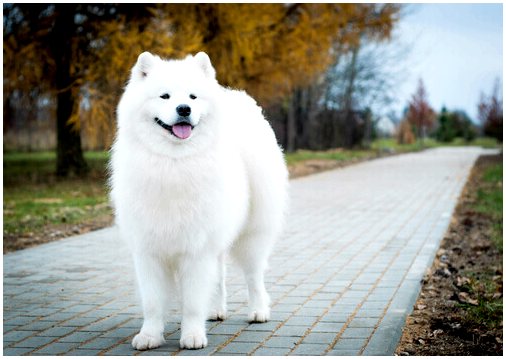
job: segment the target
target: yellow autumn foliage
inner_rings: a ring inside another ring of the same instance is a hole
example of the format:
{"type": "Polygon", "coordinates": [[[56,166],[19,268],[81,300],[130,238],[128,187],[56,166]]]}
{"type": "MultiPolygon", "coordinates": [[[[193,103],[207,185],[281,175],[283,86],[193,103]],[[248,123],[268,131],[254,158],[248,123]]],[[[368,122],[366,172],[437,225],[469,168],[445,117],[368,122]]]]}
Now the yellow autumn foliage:
{"type": "MultiPolygon", "coordinates": [[[[131,68],[142,51],[149,51],[165,58],[180,58],[203,50],[209,54],[217,72],[218,81],[226,86],[244,89],[265,106],[280,103],[296,89],[309,85],[317,81],[329,66],[335,62],[337,57],[359,41],[364,35],[380,40],[388,37],[399,13],[399,5],[361,4],[334,4],[227,3],[223,4],[162,4],[151,7],[151,18],[147,21],[128,21],[123,17],[110,22],[101,21],[97,23],[98,35],[89,43],[92,59],[86,58],[87,63],[74,64],[83,74],[75,85],[78,92],[79,100],[70,121],[85,133],[89,147],[107,147],[112,143],[115,123],[115,109],[131,68]]],[[[33,66],[32,73],[26,75],[35,80],[45,75],[42,66],[33,66]]],[[[41,56],[34,49],[24,48],[27,58],[41,56]]],[[[20,72],[26,70],[26,66],[16,70],[10,83],[16,83],[20,72]]],[[[13,47],[4,45],[4,59],[6,51],[13,47]]]]}

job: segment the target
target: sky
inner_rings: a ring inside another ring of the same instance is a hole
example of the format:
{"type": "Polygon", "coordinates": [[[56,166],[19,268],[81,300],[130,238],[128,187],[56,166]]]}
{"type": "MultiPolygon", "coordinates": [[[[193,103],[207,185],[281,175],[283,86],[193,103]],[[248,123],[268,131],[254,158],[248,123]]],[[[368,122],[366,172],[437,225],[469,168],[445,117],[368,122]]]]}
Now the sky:
{"type": "Polygon", "coordinates": [[[428,94],[429,102],[436,111],[440,111],[444,104],[449,110],[464,109],[474,121],[477,117],[477,104],[480,98],[480,93],[491,94],[496,77],[500,79],[502,90],[503,70],[503,4],[432,4],[413,4],[405,5],[404,14],[394,34],[394,41],[400,43],[408,49],[405,57],[399,60],[402,64],[403,72],[397,94],[399,98],[393,108],[400,113],[407,104],[416,89],[419,77],[423,80],[428,94]]]}

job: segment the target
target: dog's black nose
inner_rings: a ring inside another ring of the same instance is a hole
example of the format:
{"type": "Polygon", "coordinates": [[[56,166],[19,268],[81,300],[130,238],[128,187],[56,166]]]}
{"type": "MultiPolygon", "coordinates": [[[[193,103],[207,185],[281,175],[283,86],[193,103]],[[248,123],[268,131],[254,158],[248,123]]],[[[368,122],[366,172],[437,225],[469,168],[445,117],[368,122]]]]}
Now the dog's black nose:
{"type": "Polygon", "coordinates": [[[190,106],[189,106],[185,104],[180,104],[182,105],[177,106],[176,110],[179,115],[185,117],[189,116],[191,114],[191,110],[190,106]]]}

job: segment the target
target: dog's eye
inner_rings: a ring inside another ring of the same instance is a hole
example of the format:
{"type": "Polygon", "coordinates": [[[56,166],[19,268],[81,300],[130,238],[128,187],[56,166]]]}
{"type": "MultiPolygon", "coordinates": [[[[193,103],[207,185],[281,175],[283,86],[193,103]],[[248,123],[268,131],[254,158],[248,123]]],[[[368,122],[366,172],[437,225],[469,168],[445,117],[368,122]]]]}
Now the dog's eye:
{"type": "Polygon", "coordinates": [[[171,96],[167,93],[166,93],[162,95],[161,94],[160,98],[165,99],[169,99],[170,97],[171,96]]]}
{"type": "Polygon", "coordinates": [[[191,98],[193,100],[197,98],[194,94],[190,94],[189,98],[190,96],[190,100],[191,98]]]}

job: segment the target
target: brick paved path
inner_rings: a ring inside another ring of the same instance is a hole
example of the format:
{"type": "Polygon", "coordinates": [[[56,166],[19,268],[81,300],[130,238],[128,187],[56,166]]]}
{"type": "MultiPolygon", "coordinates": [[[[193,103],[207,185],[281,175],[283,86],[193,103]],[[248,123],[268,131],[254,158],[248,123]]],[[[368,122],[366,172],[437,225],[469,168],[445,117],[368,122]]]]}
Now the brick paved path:
{"type": "Polygon", "coordinates": [[[178,346],[180,319],[177,309],[172,310],[165,332],[167,343],[158,350],[135,352],[129,344],[141,325],[140,310],[135,292],[130,257],[111,228],[4,255],[4,355],[38,354],[99,355],[211,355],[288,355],[392,355],[399,339],[404,322],[419,292],[421,278],[431,262],[448,225],[456,201],[477,156],[487,151],[476,148],[442,148],[372,161],[291,181],[291,210],[286,233],[276,246],[266,280],[273,303],[272,320],[264,324],[247,324],[246,287],[237,268],[231,265],[228,272],[229,318],[223,322],[208,322],[209,346],[201,351],[180,350],[178,346]]]}

